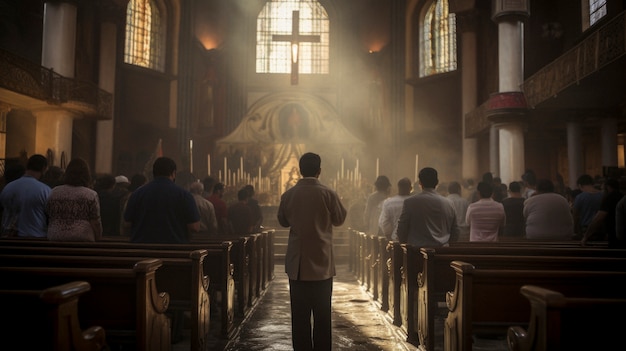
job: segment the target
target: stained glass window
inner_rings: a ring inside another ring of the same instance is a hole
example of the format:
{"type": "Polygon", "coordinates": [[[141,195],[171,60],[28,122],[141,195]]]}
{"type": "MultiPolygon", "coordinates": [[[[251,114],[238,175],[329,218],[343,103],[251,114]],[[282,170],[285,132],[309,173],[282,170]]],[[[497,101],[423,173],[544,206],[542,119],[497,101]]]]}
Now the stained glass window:
{"type": "Polygon", "coordinates": [[[124,58],[125,63],[136,65],[160,71],[164,71],[164,46],[163,25],[160,11],[153,0],[130,0],[127,6],[126,19],[126,34],[124,58]]]}
{"type": "Polygon", "coordinates": [[[456,24],[456,18],[454,13],[448,13],[448,0],[435,0],[426,9],[422,22],[420,37],[420,59],[419,76],[423,77],[441,73],[457,70],[456,24]]]}

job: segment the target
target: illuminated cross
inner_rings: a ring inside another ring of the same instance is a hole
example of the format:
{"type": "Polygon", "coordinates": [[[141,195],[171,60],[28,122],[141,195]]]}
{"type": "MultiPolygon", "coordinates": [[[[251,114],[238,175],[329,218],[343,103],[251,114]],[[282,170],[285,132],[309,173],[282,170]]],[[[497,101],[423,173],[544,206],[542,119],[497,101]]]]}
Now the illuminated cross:
{"type": "Polygon", "coordinates": [[[291,73],[291,85],[298,85],[298,77],[299,67],[298,63],[299,53],[299,44],[302,42],[320,42],[320,35],[300,35],[299,30],[299,11],[293,11],[292,24],[292,35],[273,35],[272,38],[273,41],[287,41],[291,43],[291,60],[292,64],[291,73]]]}

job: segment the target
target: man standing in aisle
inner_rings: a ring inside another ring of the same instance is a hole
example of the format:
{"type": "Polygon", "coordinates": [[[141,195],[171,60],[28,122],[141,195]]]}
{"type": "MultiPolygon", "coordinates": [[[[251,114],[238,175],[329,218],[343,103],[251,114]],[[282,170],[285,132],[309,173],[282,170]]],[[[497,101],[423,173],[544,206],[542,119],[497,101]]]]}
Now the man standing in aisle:
{"type": "Polygon", "coordinates": [[[292,326],[292,340],[294,351],[309,350],[332,350],[331,304],[333,279],[336,273],[332,242],[333,238],[333,226],[339,226],[344,223],[347,213],[335,191],[321,184],[318,179],[321,171],[321,157],[313,153],[306,153],[299,159],[299,167],[302,178],[282,195],[277,216],[279,222],[282,226],[290,228],[287,250],[285,260],[285,270],[289,278],[292,326]]]}

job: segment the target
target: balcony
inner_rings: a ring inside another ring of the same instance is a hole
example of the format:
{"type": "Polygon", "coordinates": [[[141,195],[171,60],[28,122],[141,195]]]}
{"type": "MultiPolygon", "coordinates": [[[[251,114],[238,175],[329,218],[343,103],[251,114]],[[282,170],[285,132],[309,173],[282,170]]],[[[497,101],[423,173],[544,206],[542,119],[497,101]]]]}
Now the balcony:
{"type": "Polygon", "coordinates": [[[61,76],[52,70],[26,60],[9,52],[0,49],[0,101],[14,107],[29,110],[40,108],[57,108],[75,112],[87,117],[104,120],[112,119],[113,95],[101,89],[95,84],[61,76]]]}

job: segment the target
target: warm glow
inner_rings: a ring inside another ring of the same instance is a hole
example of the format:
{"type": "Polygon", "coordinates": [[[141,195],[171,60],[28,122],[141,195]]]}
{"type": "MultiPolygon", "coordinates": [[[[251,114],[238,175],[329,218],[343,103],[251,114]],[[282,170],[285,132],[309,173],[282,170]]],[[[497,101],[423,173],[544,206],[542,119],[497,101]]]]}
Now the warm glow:
{"type": "Polygon", "coordinates": [[[292,43],[291,46],[291,58],[293,63],[297,63],[298,61],[298,53],[299,45],[296,43],[292,43]]]}

